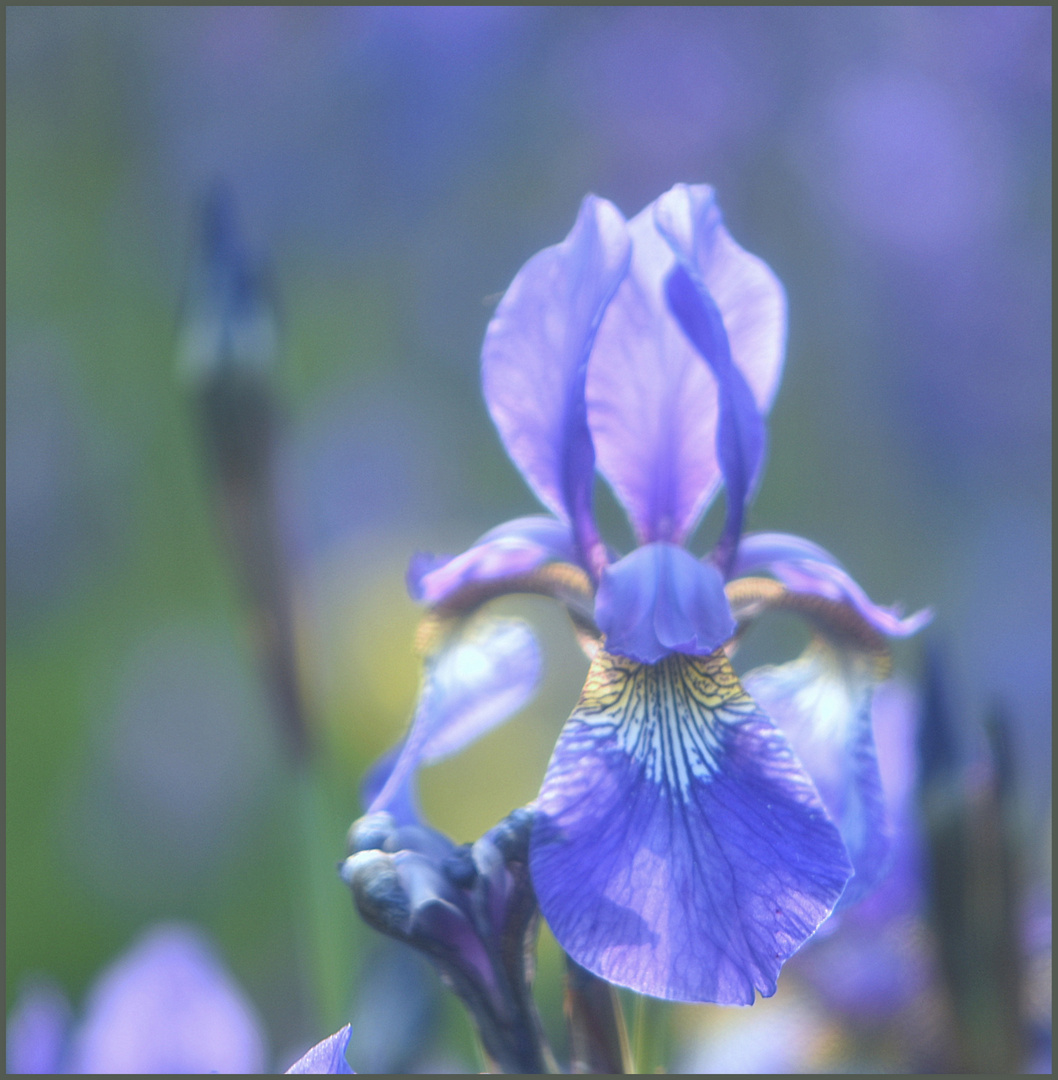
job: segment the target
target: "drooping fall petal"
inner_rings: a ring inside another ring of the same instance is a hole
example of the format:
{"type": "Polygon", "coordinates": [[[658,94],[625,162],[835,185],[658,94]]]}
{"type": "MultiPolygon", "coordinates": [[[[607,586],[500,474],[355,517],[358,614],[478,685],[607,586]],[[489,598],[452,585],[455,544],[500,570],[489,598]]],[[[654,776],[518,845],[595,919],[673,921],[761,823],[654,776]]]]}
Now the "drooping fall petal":
{"type": "Polygon", "coordinates": [[[652,666],[599,652],[579,702],[560,737],[539,796],[529,860],[541,909],[560,944],[581,966],[609,981],[655,997],[742,1005],[774,992],[781,964],[811,935],[837,903],[851,871],[842,840],[784,737],[739,684],[722,651],[705,658],[673,655],[652,666]]]}
{"type": "Polygon", "coordinates": [[[422,688],[411,728],[399,753],[387,765],[368,776],[372,792],[368,812],[390,811],[401,825],[417,819],[413,784],[419,767],[449,757],[514,714],[535,692],[540,673],[540,652],[530,627],[520,620],[484,618],[455,633],[425,665],[422,688]]]}
{"type": "Polygon", "coordinates": [[[810,541],[793,535],[780,533],[756,533],[742,536],[731,575],[740,576],[764,569],[773,574],[793,591],[812,594],[849,603],[876,630],[889,636],[903,637],[913,635],[933,618],[931,609],[925,609],[904,618],[899,608],[876,605],[829,552],[810,541]]]}
{"type": "Polygon", "coordinates": [[[485,586],[531,572],[549,561],[573,562],[576,558],[576,545],[569,525],[552,517],[537,515],[516,519],[498,526],[486,533],[465,552],[456,556],[437,556],[420,553],[413,557],[407,576],[408,590],[415,601],[432,605],[443,604],[462,590],[475,586],[485,586]]]}

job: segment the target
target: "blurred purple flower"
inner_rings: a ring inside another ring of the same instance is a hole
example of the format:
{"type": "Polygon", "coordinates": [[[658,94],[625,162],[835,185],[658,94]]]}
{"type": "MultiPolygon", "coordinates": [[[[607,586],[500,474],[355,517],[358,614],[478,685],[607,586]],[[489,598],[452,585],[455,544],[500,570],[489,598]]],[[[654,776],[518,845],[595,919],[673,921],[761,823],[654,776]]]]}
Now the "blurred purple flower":
{"type": "Polygon", "coordinates": [[[898,70],[862,76],[835,89],[800,146],[801,164],[815,192],[845,214],[856,231],[884,251],[926,260],[960,254],[993,230],[1003,211],[1007,192],[1010,153],[1004,133],[988,105],[949,90],[941,81],[898,70]]]}
{"type": "Polygon", "coordinates": [[[257,1073],[266,1068],[265,1044],[260,1022],[249,1000],[237,986],[203,935],[192,927],[169,923],[149,930],[96,980],[88,995],[82,1020],[73,1025],[68,1004],[59,990],[45,986],[24,990],[7,1021],[7,1067],[9,1072],[120,1073],[257,1073]]]}
{"type": "Polygon", "coordinates": [[[559,100],[579,118],[582,134],[619,182],[644,190],[656,189],[658,178],[679,175],[691,167],[728,167],[758,141],[782,103],[782,82],[775,43],[784,39],[773,12],[766,19],[750,9],[731,7],[630,7],[602,9],[558,42],[552,78],[559,100]]]}
{"type": "Polygon", "coordinates": [[[322,9],[212,8],[190,14],[147,9],[126,16],[121,24],[133,47],[152,65],[154,94],[128,105],[157,136],[149,159],[157,182],[180,199],[219,173],[230,177],[274,236],[310,237],[328,255],[363,250],[397,232],[406,236],[422,227],[423,213],[451,192],[501,128],[499,111],[486,107],[503,94],[526,48],[523,27],[539,18],[530,8],[394,8],[357,6],[322,9]],[[350,212],[350,207],[371,208],[370,213],[350,212]]]}
{"type": "Polygon", "coordinates": [[[582,966],[613,983],[669,999],[745,1003],[774,992],[780,966],[821,924],[844,893],[852,900],[877,880],[886,858],[885,818],[870,721],[870,693],[887,667],[881,634],[905,636],[921,627],[928,612],[908,619],[873,604],[832,556],[807,540],[781,534],[743,535],[743,520],[764,463],[764,420],[781,376],[786,318],[783,288],[765,264],[739,247],[725,230],[710,187],[677,185],[629,222],[607,201],[588,195],[568,239],[532,258],[517,275],[489,324],[483,348],[482,381],[488,407],[513,461],[553,516],[524,518],[499,526],[454,560],[417,555],[408,574],[411,593],[443,616],[466,611],[502,592],[537,591],[563,599],[580,630],[595,637],[593,664],[578,706],[561,734],[535,807],[530,859],[539,904],[561,946],[582,966]],[[822,725],[826,750],[801,764],[773,720],[740,685],[725,652],[739,625],[776,606],[806,616],[818,637],[801,661],[762,674],[783,727],[822,725]],[[591,505],[596,464],[627,512],[640,546],[620,558],[600,538],[591,505]],[[726,523],[714,551],[701,561],[683,547],[723,481],[726,488],[726,523]],[[782,581],[732,577],[764,570],[782,581]]]}

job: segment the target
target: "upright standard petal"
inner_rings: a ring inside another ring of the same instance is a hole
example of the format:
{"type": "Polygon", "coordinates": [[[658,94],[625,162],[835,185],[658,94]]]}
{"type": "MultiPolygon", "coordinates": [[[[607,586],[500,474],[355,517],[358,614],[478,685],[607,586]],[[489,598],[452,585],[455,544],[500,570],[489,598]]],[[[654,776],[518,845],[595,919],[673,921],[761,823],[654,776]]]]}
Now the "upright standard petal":
{"type": "Polygon", "coordinates": [[[903,617],[899,608],[876,605],[833,556],[824,549],[808,540],[793,535],[778,533],[758,533],[745,535],[740,542],[731,574],[739,576],[762,570],[772,573],[792,591],[816,595],[850,604],[875,630],[892,637],[910,636],[926,625],[933,617],[932,609],[924,609],[911,616],[903,617]]]}
{"type": "Polygon", "coordinates": [[[563,520],[570,521],[586,558],[592,559],[598,542],[591,511],[595,456],[585,407],[585,378],[588,360],[602,316],[627,271],[630,249],[627,226],[619,211],[608,201],[589,195],[583,202],[576,223],[566,240],[535,255],[517,274],[488,325],[482,351],[482,384],[488,408],[510,455],[542,502],[563,520]]]}
{"type": "Polygon", "coordinates": [[[726,491],[726,519],[724,529],[713,555],[722,570],[729,573],[742,528],[745,511],[758,481],[765,451],[765,428],[762,414],[742,373],[733,363],[723,321],[714,300],[684,265],[676,267],[666,280],[666,296],[672,311],[684,332],[709,366],[717,382],[718,410],[716,449],[726,491]]]}
{"type": "Polygon", "coordinates": [[[781,964],[813,933],[834,907],[851,872],[843,842],[785,739],[739,684],[722,650],[708,657],[671,656],[653,666],[600,652],[594,662],[579,703],[561,735],[539,796],[530,849],[530,866],[541,909],[560,944],[579,964],[608,981],[650,995],[675,1000],[743,1004],[774,993],[781,964]]]}
{"type": "Polygon", "coordinates": [[[696,276],[718,307],[729,342],[732,360],[747,381],[763,414],[769,412],[782,374],[787,328],[787,307],[784,287],[766,263],[737,244],[726,229],[711,186],[677,184],[653,204],[655,223],[677,257],[696,276]]]}
{"type": "Polygon", "coordinates": [[[630,270],[603,319],[588,372],[587,389],[589,416],[599,467],[627,511],[640,541],[665,540],[680,543],[694,528],[719,485],[721,474],[716,451],[718,410],[716,380],[669,310],[664,283],[679,262],[672,241],[659,231],[656,213],[674,235],[687,235],[694,268],[718,307],[729,342],[732,360],[745,379],[761,413],[768,412],[780,378],[785,338],[785,300],[782,287],[765,264],[739,247],[723,227],[709,188],[679,185],[628,223],[634,247],[630,270]]]}
{"type": "Polygon", "coordinates": [[[595,616],[598,627],[606,636],[606,650],[646,663],[656,662],[673,651],[701,655],[712,653],[734,635],[735,625],[725,593],[722,578],[714,566],[700,561],[675,544],[659,542],[642,546],[603,571],[596,601],[595,616]]]}
{"type": "Polygon", "coordinates": [[[383,784],[379,775],[372,774],[372,787],[378,786],[368,812],[390,810],[402,825],[416,818],[413,783],[418,767],[445,759],[513,715],[535,692],[540,672],[540,652],[530,626],[516,619],[481,619],[448,640],[438,653],[426,661],[422,687],[411,729],[383,784]]]}

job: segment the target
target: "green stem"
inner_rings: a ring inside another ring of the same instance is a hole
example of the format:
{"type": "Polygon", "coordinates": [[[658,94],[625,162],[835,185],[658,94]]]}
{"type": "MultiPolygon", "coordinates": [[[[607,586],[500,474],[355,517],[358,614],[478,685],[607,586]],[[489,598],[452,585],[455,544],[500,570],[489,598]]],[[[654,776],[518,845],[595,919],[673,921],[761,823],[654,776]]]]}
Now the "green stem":
{"type": "Polygon", "coordinates": [[[293,861],[295,913],[302,930],[302,944],[309,956],[309,979],[316,1018],[324,1032],[329,1033],[346,1024],[351,988],[351,955],[347,946],[351,921],[347,907],[347,897],[335,872],[338,852],[330,841],[336,836],[326,810],[326,799],[321,778],[307,766],[296,769],[294,781],[298,825],[293,838],[300,851],[293,861]]]}
{"type": "Polygon", "coordinates": [[[670,1011],[666,1002],[642,995],[636,995],[633,1016],[632,1055],[636,1073],[663,1072],[667,1070],[668,1033],[670,1020],[670,1011]]]}

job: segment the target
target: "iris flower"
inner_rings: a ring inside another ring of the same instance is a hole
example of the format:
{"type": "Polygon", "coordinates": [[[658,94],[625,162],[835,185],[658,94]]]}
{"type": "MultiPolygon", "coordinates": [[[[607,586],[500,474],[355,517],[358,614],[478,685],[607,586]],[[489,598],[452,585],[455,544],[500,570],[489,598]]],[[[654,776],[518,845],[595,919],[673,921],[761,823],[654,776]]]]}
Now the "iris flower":
{"type": "Polygon", "coordinates": [[[560,735],[535,805],[528,861],[540,908],[560,944],[578,964],[612,983],[665,999],[745,1004],[774,992],[780,967],[842,900],[860,896],[884,872],[887,846],[885,815],[870,719],[871,691],[888,670],[884,636],[912,634],[929,618],[876,606],[829,553],[807,540],[783,534],[744,534],[742,524],[763,466],[766,416],[781,377],[786,329],[785,292],[770,268],[731,239],[709,187],[677,185],[628,222],[609,201],[589,194],[567,239],[533,257],[517,274],[488,325],[481,358],[485,401],[510,457],[549,513],[500,524],[456,558],[417,555],[408,573],[411,595],[429,606],[435,629],[506,592],[542,592],[564,603],[593,662],[579,701],[560,735]],[[728,659],[743,628],[775,608],[802,614],[813,631],[812,644],[798,661],[747,676],[756,698],[741,684],[728,659]],[[623,556],[602,540],[592,511],[596,470],[607,481],[629,518],[637,545],[623,556]],[[725,489],[725,524],[713,550],[699,559],[686,546],[722,484],[725,489]]]}
{"type": "Polygon", "coordinates": [[[265,1039],[257,1013],[205,937],[193,927],[180,924],[162,924],[151,928],[93,982],[81,1018],[76,1021],[62,991],[48,983],[25,988],[7,1021],[7,1065],[9,1073],[140,1073],[195,1072],[258,1073],[266,1067],[265,1039]]]}
{"type": "MultiPolygon", "coordinates": [[[[25,986],[7,1020],[7,1073],[92,1073],[115,1074],[204,1073],[262,1073],[266,1067],[265,1036],[256,1012],[205,936],[192,926],[175,923],[154,925],[97,978],[89,992],[82,1015],[77,1021],[63,992],[48,981],[25,986]]],[[[349,1025],[308,1051],[288,1072],[352,1073],[343,1056],[350,1032],[349,1025]]]]}

